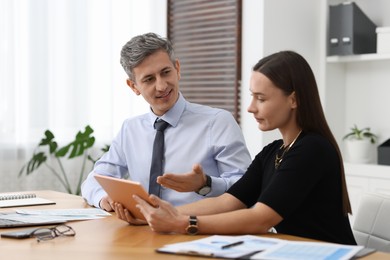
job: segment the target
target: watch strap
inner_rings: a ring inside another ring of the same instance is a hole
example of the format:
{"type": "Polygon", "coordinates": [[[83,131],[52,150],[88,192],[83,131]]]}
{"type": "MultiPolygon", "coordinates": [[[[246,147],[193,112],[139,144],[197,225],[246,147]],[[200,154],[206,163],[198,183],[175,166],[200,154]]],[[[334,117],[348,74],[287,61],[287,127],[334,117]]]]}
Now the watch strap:
{"type": "Polygon", "coordinates": [[[190,216],[189,219],[189,224],[186,229],[186,233],[190,235],[196,235],[198,232],[198,224],[197,217],[195,216],[190,216]]]}
{"type": "Polygon", "coordinates": [[[197,225],[197,217],[195,216],[190,216],[189,219],[189,225],[197,225]]]}

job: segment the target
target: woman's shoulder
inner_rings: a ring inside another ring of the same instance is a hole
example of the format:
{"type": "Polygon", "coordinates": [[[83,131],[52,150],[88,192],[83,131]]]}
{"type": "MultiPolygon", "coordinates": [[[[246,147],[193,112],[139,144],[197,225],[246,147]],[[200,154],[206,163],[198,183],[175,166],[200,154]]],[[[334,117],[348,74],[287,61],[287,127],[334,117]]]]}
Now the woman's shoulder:
{"type": "Polygon", "coordinates": [[[263,147],[260,151],[256,156],[258,158],[262,156],[265,156],[271,153],[273,153],[280,148],[283,143],[282,139],[277,139],[263,147]]]}
{"type": "Polygon", "coordinates": [[[309,153],[313,153],[317,154],[319,153],[324,154],[329,153],[333,153],[335,152],[335,148],[329,140],[325,137],[317,133],[309,132],[305,132],[302,136],[297,142],[296,147],[298,148],[300,147],[309,153]]]}
{"type": "Polygon", "coordinates": [[[303,132],[301,138],[299,138],[302,143],[307,145],[314,146],[332,146],[329,140],[325,137],[317,133],[311,132],[303,132]]]}

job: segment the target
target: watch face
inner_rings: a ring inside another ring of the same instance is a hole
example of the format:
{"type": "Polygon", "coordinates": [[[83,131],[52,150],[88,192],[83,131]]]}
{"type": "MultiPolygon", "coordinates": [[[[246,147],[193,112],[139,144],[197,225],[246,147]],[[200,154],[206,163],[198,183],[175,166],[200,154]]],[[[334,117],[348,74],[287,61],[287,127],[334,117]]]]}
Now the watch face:
{"type": "Polygon", "coordinates": [[[198,227],[194,225],[189,225],[191,226],[188,226],[186,230],[188,234],[193,235],[197,234],[198,230],[198,227]]]}
{"type": "Polygon", "coordinates": [[[211,187],[206,186],[202,188],[197,192],[201,195],[206,195],[211,191],[211,187]]]}

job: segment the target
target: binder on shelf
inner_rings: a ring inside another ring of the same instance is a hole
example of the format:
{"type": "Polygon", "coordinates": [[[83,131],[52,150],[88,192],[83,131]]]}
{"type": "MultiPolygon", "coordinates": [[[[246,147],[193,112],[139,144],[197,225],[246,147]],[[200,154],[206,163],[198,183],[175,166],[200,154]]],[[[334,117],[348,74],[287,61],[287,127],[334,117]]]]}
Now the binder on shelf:
{"type": "Polygon", "coordinates": [[[328,56],[337,55],[350,55],[368,53],[376,53],[377,44],[376,27],[377,27],[363,12],[354,2],[348,2],[335,5],[329,5],[329,28],[328,51],[328,56]]]}
{"type": "Polygon", "coordinates": [[[390,139],[389,139],[385,141],[385,142],[378,146],[378,164],[383,165],[390,165],[390,139]]]}

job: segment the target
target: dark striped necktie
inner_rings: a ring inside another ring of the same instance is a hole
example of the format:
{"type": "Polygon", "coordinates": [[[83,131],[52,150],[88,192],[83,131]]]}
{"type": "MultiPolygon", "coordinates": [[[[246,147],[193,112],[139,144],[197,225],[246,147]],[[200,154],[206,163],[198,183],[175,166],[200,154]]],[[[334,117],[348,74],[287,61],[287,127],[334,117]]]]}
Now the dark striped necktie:
{"type": "Polygon", "coordinates": [[[154,124],[155,130],[156,128],[156,133],[153,146],[153,151],[151,165],[150,174],[149,189],[149,193],[158,196],[160,195],[160,185],[156,181],[158,176],[162,175],[163,171],[164,151],[164,131],[170,124],[162,120],[157,120],[154,124]]]}

